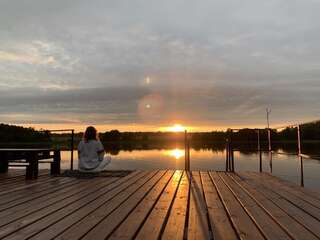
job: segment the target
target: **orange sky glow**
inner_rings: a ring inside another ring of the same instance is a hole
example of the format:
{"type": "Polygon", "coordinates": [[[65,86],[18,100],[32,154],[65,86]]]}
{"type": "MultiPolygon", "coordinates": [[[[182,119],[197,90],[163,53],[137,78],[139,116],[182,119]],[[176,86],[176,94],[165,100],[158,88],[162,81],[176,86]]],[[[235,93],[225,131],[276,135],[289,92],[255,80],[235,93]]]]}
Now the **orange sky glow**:
{"type": "MultiPolygon", "coordinates": [[[[103,132],[112,130],[116,129],[123,132],[137,132],[141,131],[148,132],[155,132],[159,131],[166,132],[179,132],[185,129],[189,132],[207,132],[219,130],[225,130],[229,128],[262,127],[266,126],[233,126],[205,125],[196,126],[191,125],[187,125],[176,123],[169,125],[158,126],[154,125],[132,124],[126,125],[111,125],[91,124],[96,127],[99,132],[103,132]]],[[[77,132],[83,132],[87,126],[91,125],[90,124],[84,125],[86,124],[24,124],[21,126],[34,128],[37,130],[43,129],[47,130],[66,129],[73,129],[77,132]]]]}

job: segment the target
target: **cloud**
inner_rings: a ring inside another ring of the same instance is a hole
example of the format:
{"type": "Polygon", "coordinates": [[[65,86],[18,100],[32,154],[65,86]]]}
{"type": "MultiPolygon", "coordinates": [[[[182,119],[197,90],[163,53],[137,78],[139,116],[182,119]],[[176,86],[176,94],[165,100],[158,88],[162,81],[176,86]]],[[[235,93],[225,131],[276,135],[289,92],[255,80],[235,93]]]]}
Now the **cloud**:
{"type": "Polygon", "coordinates": [[[0,111],[0,119],[21,124],[32,123],[83,123],[94,122],[98,124],[108,124],[112,125],[123,124],[148,124],[163,125],[173,123],[177,121],[192,125],[224,125],[229,124],[230,126],[254,124],[263,124],[265,120],[265,107],[272,106],[274,119],[293,119],[298,120],[302,114],[309,117],[313,116],[309,109],[318,107],[316,92],[320,90],[309,88],[302,92],[298,89],[282,88],[275,90],[271,88],[247,87],[227,87],[218,85],[214,87],[191,87],[182,86],[178,89],[173,90],[165,87],[150,88],[145,86],[135,87],[125,87],[99,88],[71,90],[47,90],[35,89],[24,92],[24,89],[15,89],[15,96],[1,91],[0,98],[1,104],[0,111]]]}
{"type": "Polygon", "coordinates": [[[219,0],[215,1],[187,2],[183,0],[166,0],[158,2],[144,0],[130,1],[109,1],[97,0],[93,2],[64,0],[49,1],[45,0],[2,0],[0,4],[0,121],[17,122],[83,122],[89,119],[98,123],[127,123],[160,124],[178,119],[197,125],[251,123],[264,122],[264,107],[273,106],[272,116],[276,122],[318,116],[320,104],[318,100],[320,69],[320,30],[320,1],[274,0],[265,2],[250,0],[245,2],[219,0]],[[139,107],[152,104],[146,103],[155,94],[162,98],[161,109],[152,114],[141,114],[139,107]],[[143,84],[147,76],[151,79],[150,84],[143,84]]]}
{"type": "Polygon", "coordinates": [[[0,51],[0,61],[5,61],[21,63],[36,64],[50,64],[54,63],[54,59],[52,56],[44,58],[33,56],[25,54],[21,54],[6,52],[0,51]]]}

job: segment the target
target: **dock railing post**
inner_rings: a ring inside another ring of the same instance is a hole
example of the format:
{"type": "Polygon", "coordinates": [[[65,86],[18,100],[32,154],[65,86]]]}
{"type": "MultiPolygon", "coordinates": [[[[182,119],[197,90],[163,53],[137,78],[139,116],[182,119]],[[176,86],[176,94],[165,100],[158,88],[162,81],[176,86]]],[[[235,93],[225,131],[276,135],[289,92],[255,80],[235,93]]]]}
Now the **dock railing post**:
{"type": "Polygon", "coordinates": [[[271,135],[271,130],[272,129],[268,128],[268,146],[269,158],[270,170],[271,174],[273,170],[272,166],[273,168],[272,161],[272,150],[271,135]]]}
{"type": "Polygon", "coordinates": [[[259,170],[261,173],[263,169],[262,168],[262,155],[261,148],[260,133],[260,129],[258,129],[257,132],[258,149],[259,159],[259,170]]]}
{"type": "Polygon", "coordinates": [[[233,144],[232,146],[233,140],[233,131],[231,128],[230,135],[230,160],[231,160],[230,162],[231,172],[234,172],[234,157],[233,144]]]}
{"type": "Polygon", "coordinates": [[[234,156],[232,144],[232,135],[233,131],[232,129],[228,129],[227,131],[226,148],[226,171],[229,172],[234,172],[234,156]]]}
{"type": "Polygon", "coordinates": [[[230,150],[229,135],[226,140],[226,172],[230,171],[229,170],[229,166],[230,154],[230,150]]]}
{"type": "Polygon", "coordinates": [[[302,155],[301,140],[301,130],[300,125],[297,125],[297,132],[298,142],[297,140],[298,144],[298,156],[300,163],[300,184],[303,188],[304,186],[304,174],[303,159],[302,155]]]}
{"type": "Polygon", "coordinates": [[[189,172],[190,170],[190,145],[188,137],[188,133],[186,129],[185,132],[185,141],[184,139],[185,145],[185,170],[189,172]]]}
{"type": "Polygon", "coordinates": [[[73,170],[74,153],[74,131],[72,128],[71,133],[71,145],[70,150],[71,148],[70,152],[71,150],[71,163],[70,170],[73,170]]]}

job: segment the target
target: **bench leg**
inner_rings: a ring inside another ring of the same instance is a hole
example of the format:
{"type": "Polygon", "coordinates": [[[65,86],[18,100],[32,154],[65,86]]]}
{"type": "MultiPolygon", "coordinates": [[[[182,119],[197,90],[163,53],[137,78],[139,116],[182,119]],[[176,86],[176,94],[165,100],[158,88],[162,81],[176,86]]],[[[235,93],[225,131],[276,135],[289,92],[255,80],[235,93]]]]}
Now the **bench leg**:
{"type": "Polygon", "coordinates": [[[29,164],[26,169],[26,178],[27,180],[36,179],[38,178],[38,158],[36,154],[30,154],[27,158],[26,160],[29,164]]]}
{"type": "Polygon", "coordinates": [[[60,167],[61,159],[61,155],[60,150],[56,150],[55,152],[54,150],[54,158],[52,163],[51,164],[51,175],[59,175],[61,170],[60,167]]]}
{"type": "Polygon", "coordinates": [[[0,155],[0,173],[4,173],[8,172],[8,160],[5,153],[3,152],[1,152],[0,155]]]}
{"type": "Polygon", "coordinates": [[[33,167],[31,163],[29,161],[29,164],[26,168],[26,180],[32,180],[33,176],[33,168],[32,170],[33,167]]]}
{"type": "Polygon", "coordinates": [[[39,163],[38,159],[36,159],[32,162],[34,162],[33,171],[33,178],[36,179],[38,178],[39,167],[39,163]]]}

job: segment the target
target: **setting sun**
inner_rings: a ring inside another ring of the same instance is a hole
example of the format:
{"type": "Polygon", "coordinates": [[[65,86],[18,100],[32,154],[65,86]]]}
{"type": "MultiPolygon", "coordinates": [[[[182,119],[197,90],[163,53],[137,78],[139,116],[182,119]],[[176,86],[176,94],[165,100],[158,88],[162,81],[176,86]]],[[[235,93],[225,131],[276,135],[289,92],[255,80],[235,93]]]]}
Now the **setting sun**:
{"type": "Polygon", "coordinates": [[[186,127],[183,126],[179,124],[174,124],[176,125],[167,128],[168,131],[175,132],[182,132],[186,130],[186,127]]]}

